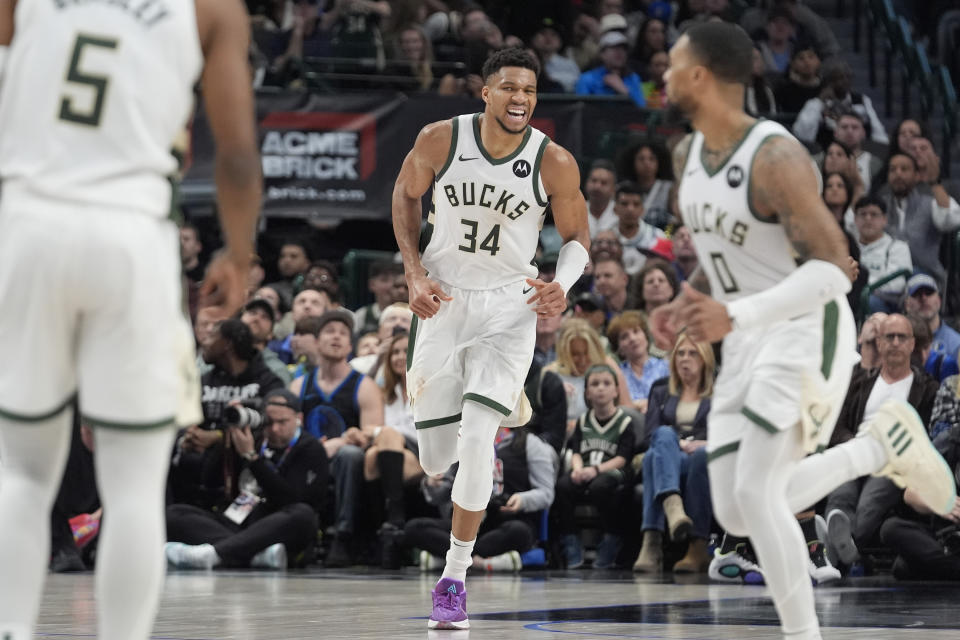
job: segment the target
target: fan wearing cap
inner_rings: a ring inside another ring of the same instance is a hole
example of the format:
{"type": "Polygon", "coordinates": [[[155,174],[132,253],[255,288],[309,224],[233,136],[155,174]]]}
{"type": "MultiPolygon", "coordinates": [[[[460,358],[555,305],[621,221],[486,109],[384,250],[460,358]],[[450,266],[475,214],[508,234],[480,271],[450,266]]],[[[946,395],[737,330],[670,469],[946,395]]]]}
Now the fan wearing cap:
{"type": "Polygon", "coordinates": [[[238,496],[224,509],[216,512],[185,504],[170,504],[166,513],[168,542],[165,551],[169,564],[179,568],[206,569],[221,566],[284,569],[306,550],[314,541],[318,525],[318,512],[322,508],[328,482],[328,460],[323,446],[316,438],[302,429],[303,416],[299,398],[284,388],[267,392],[264,398],[263,430],[259,437],[254,436],[249,426],[231,428],[225,433],[239,467],[238,496]]]}
{"type": "Polygon", "coordinates": [[[572,92],[580,75],[580,69],[572,59],[560,54],[563,47],[563,38],[562,27],[552,17],[546,17],[541,22],[529,41],[531,47],[537,54],[543,65],[543,72],[551,79],[561,84],[566,92],[572,92]]]}
{"type": "Polygon", "coordinates": [[[280,378],[285,385],[289,384],[292,378],[289,370],[276,353],[267,347],[268,342],[272,340],[275,318],[274,309],[268,301],[258,298],[254,298],[245,305],[239,318],[250,330],[255,346],[260,352],[263,358],[264,364],[280,378]]]}
{"type": "Polygon", "coordinates": [[[933,340],[931,348],[931,355],[942,355],[957,357],[960,346],[960,334],[944,322],[941,315],[942,301],[937,281],[929,275],[920,273],[913,276],[908,280],[906,288],[907,295],[904,301],[904,313],[918,316],[927,322],[933,335],[933,340]]]}
{"type": "Polygon", "coordinates": [[[617,95],[628,96],[639,107],[645,107],[646,105],[640,76],[627,67],[629,39],[621,31],[611,30],[601,36],[599,43],[601,66],[584,72],[576,84],[576,93],[582,95],[617,95]]]}

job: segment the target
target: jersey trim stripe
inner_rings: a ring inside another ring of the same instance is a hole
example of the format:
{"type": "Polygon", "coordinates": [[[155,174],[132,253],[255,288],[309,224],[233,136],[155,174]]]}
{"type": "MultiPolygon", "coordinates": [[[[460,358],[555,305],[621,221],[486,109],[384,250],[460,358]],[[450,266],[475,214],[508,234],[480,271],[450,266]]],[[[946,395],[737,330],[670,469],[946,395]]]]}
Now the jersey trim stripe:
{"type": "Polygon", "coordinates": [[[751,164],[747,171],[747,180],[746,184],[747,192],[747,203],[749,211],[754,219],[765,224],[779,224],[779,220],[775,217],[771,218],[762,217],[757,211],[754,205],[753,196],[751,186],[751,178],[753,166],[757,155],[762,147],[769,139],[777,137],[784,137],[779,134],[774,133],[766,136],[759,142],[751,159],[751,164]]]}
{"type": "Polygon", "coordinates": [[[175,422],[175,418],[171,417],[155,421],[138,423],[110,421],[83,414],[82,420],[90,425],[96,427],[120,430],[149,430],[173,426],[175,422]]]}
{"type": "Polygon", "coordinates": [[[447,158],[445,163],[435,178],[435,182],[438,182],[450,167],[455,157],[458,144],[458,139],[459,119],[455,117],[451,119],[452,127],[452,134],[450,146],[447,158]]]}
{"type": "Polygon", "coordinates": [[[409,345],[406,362],[406,370],[409,371],[413,363],[414,351],[419,320],[419,317],[414,314],[411,319],[411,323],[408,343],[409,345]]]}
{"type": "Polygon", "coordinates": [[[530,138],[532,133],[532,129],[528,124],[525,130],[522,141],[514,151],[508,155],[502,158],[496,159],[491,156],[485,148],[482,142],[480,130],[480,112],[473,115],[473,130],[476,144],[483,157],[492,165],[502,165],[512,160],[522,152],[530,138]]]}
{"type": "Polygon", "coordinates": [[[829,379],[830,377],[836,353],[838,335],[838,329],[839,309],[836,301],[831,301],[824,306],[823,330],[822,359],[821,372],[825,379],[829,379]]]}
{"type": "Polygon", "coordinates": [[[704,153],[706,146],[703,139],[700,149],[700,163],[706,174],[711,178],[718,174],[722,170],[724,169],[740,148],[749,137],[754,128],[758,124],[764,120],[758,119],[750,126],[741,139],[731,151],[722,164],[713,171],[708,170],[703,158],[704,153]]]}
{"type": "Polygon", "coordinates": [[[743,415],[757,426],[772,434],[778,433],[777,427],[748,407],[744,406],[741,410],[742,415],[743,415]]]}
{"type": "Polygon", "coordinates": [[[737,451],[740,445],[740,441],[736,441],[731,443],[721,446],[707,454],[707,464],[723,456],[737,451]]]}
{"type": "Polygon", "coordinates": [[[540,206],[544,207],[548,206],[546,194],[541,198],[541,193],[539,188],[541,163],[544,153],[547,146],[550,142],[550,138],[545,135],[538,149],[532,175],[534,193],[537,201],[540,206]]]}
{"type": "Polygon", "coordinates": [[[499,412],[508,417],[512,412],[512,410],[497,402],[483,395],[474,393],[465,393],[462,399],[465,401],[469,400],[486,406],[499,412]]]}
{"type": "Polygon", "coordinates": [[[431,428],[448,424],[450,424],[461,421],[462,413],[458,413],[458,414],[450,416],[434,419],[416,422],[415,423],[415,428],[419,430],[420,429],[431,428]]]}
{"type": "Polygon", "coordinates": [[[70,406],[76,397],[76,393],[73,393],[53,409],[45,413],[34,415],[27,415],[5,410],[0,407],[0,417],[19,422],[34,423],[51,419],[61,413],[70,406]]]}

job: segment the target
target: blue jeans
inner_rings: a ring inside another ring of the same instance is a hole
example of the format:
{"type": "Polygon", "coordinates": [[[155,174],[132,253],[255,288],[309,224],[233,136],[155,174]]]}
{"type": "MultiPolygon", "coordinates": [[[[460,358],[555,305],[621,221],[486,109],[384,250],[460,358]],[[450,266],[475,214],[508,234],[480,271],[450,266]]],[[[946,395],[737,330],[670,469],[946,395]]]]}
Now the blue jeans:
{"type": "Polygon", "coordinates": [[[693,521],[692,537],[708,539],[712,518],[712,509],[707,468],[706,448],[700,448],[692,454],[686,454],[680,448],[677,432],[671,426],[660,426],[652,434],[650,447],[643,458],[643,492],[644,496],[642,529],[663,531],[665,527],[665,517],[661,500],[672,492],[681,494],[685,510],[693,521]]]}

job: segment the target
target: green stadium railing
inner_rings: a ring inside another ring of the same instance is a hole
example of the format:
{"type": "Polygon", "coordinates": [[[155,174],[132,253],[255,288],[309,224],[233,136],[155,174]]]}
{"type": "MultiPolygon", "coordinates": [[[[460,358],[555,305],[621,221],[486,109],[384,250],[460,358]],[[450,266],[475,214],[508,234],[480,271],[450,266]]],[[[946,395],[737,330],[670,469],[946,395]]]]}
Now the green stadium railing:
{"type": "Polygon", "coordinates": [[[912,275],[912,272],[906,269],[900,269],[865,287],[861,293],[858,309],[857,325],[860,326],[867,316],[869,312],[869,299],[871,294],[876,290],[894,280],[901,277],[907,279],[912,275]]]}
{"type": "Polygon", "coordinates": [[[344,305],[350,309],[356,309],[373,301],[373,297],[368,288],[368,275],[371,264],[380,261],[392,261],[395,253],[386,251],[352,249],[345,254],[342,262],[339,282],[344,305]]]}

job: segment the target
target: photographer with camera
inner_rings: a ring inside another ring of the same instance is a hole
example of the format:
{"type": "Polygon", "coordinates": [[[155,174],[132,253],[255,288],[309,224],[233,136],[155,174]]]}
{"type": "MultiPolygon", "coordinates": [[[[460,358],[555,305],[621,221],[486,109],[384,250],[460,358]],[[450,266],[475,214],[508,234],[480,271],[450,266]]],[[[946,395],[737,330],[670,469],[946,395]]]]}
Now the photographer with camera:
{"type": "Polygon", "coordinates": [[[267,393],[263,400],[263,415],[248,407],[233,406],[225,413],[237,420],[225,431],[225,438],[240,469],[237,497],[224,509],[216,513],[190,505],[170,505],[167,510],[168,541],[165,551],[169,564],[179,568],[206,569],[221,566],[284,569],[310,546],[315,539],[318,526],[317,515],[322,505],[328,482],[328,461],[324,447],[317,439],[302,429],[303,416],[299,399],[286,389],[277,389],[267,393]],[[262,436],[255,439],[254,428],[262,423],[262,436]]]}
{"type": "Polygon", "coordinates": [[[229,475],[225,469],[223,451],[224,447],[225,411],[232,401],[247,401],[261,397],[267,392],[285,387],[282,381],[264,362],[262,355],[255,347],[250,329],[241,320],[231,319],[220,323],[205,335],[200,347],[204,361],[214,366],[201,377],[202,393],[201,400],[204,419],[203,423],[189,427],[179,433],[174,450],[169,479],[172,502],[193,504],[208,509],[224,499],[225,476],[229,475]]]}

